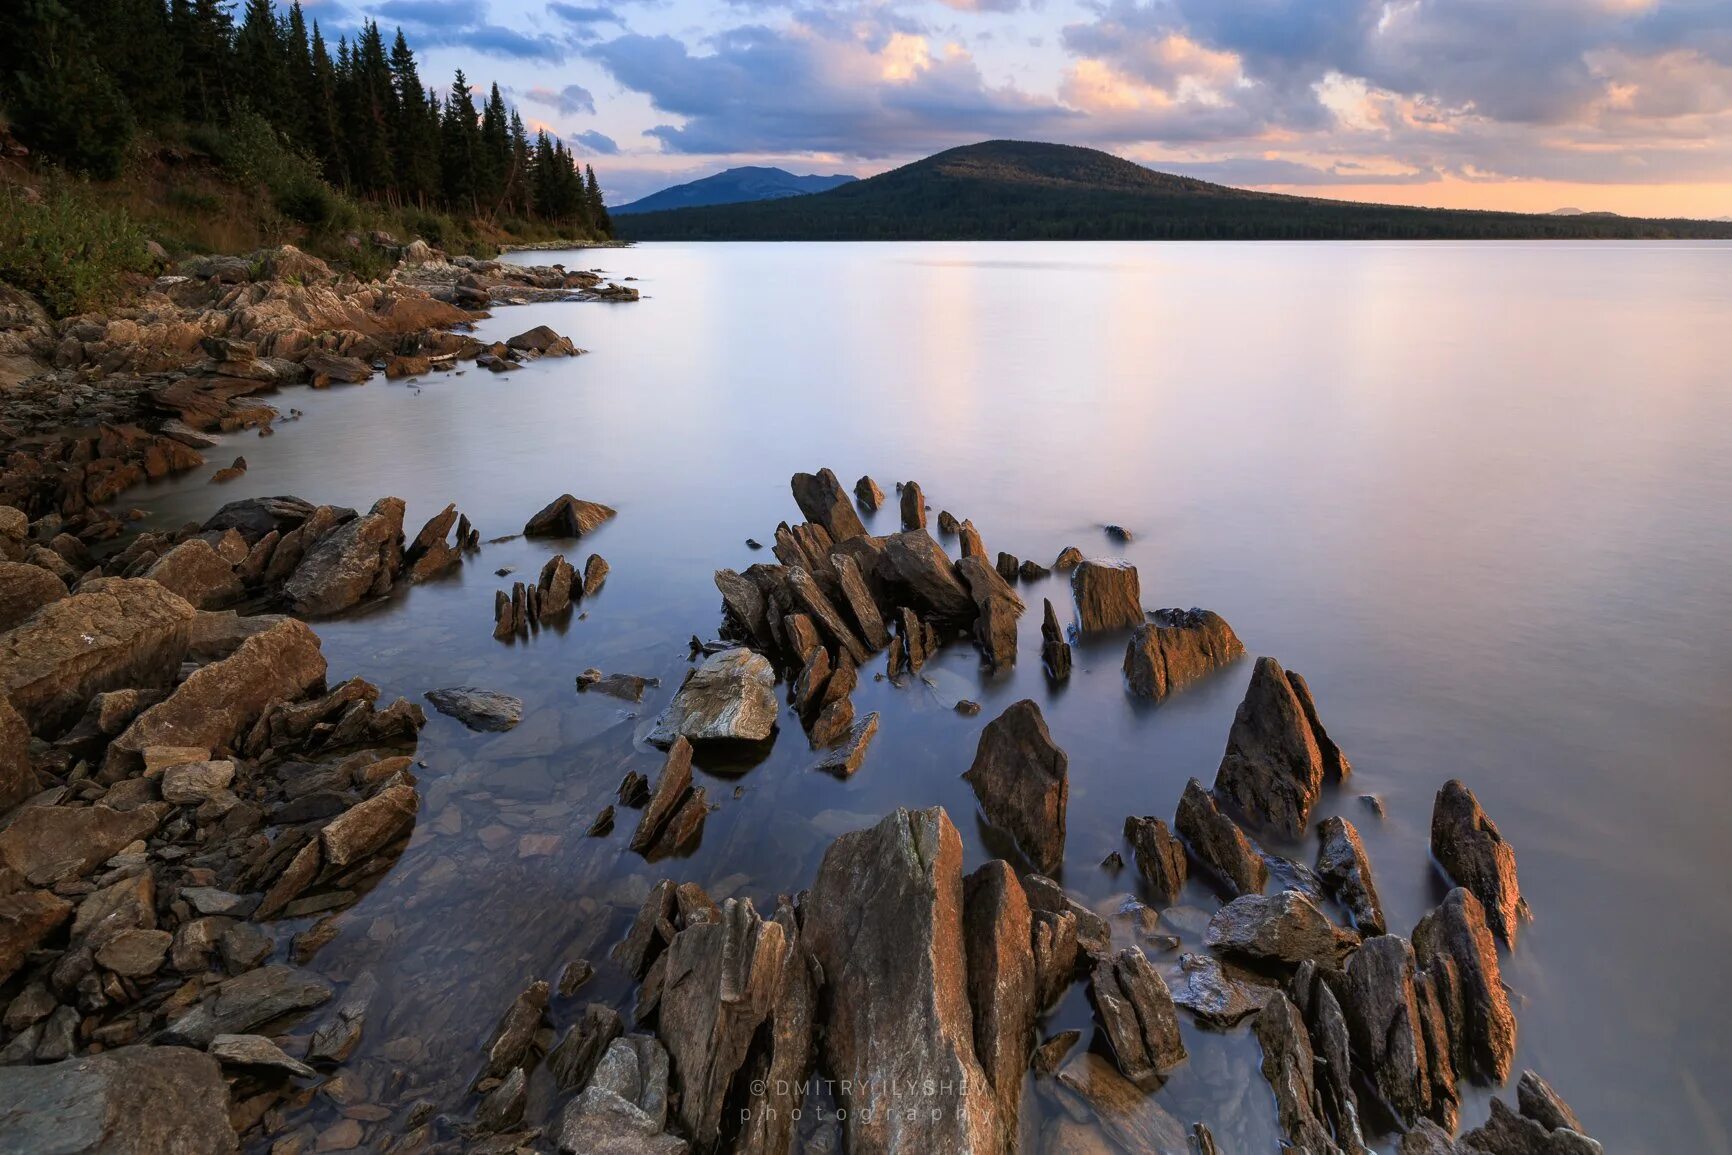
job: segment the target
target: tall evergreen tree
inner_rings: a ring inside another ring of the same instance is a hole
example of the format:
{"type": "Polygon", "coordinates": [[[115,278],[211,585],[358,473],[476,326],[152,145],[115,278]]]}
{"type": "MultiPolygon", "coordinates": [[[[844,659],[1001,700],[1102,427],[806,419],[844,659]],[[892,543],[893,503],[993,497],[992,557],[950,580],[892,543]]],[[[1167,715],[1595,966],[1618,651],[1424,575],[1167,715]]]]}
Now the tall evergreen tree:
{"type": "Polygon", "coordinates": [[[437,193],[439,185],[437,123],[428,116],[424,93],[413,53],[399,27],[390,53],[389,68],[394,95],[392,141],[399,196],[407,203],[424,204],[437,193]]]}
{"type": "Polygon", "coordinates": [[[244,79],[244,101],[278,129],[289,131],[293,124],[286,71],[287,57],[282,30],[276,17],[272,0],[246,0],[242,24],[235,36],[235,73],[244,79]]]}
{"type": "Polygon", "coordinates": [[[337,118],[337,69],[329,54],[319,26],[315,20],[310,49],[312,79],[307,98],[307,145],[313,156],[320,161],[327,179],[338,184],[347,184],[347,175],[337,118]]]}
{"type": "Polygon", "coordinates": [[[471,90],[461,69],[455,73],[452,89],[447,97],[441,128],[442,188],[446,204],[455,211],[472,213],[476,211],[476,200],[478,192],[479,127],[471,90]]]}

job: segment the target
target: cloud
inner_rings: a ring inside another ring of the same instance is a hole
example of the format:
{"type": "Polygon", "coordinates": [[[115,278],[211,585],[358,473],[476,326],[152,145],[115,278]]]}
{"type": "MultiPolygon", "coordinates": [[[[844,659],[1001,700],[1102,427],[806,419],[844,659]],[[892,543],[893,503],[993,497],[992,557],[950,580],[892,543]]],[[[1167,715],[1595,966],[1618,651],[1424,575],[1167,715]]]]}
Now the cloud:
{"type": "Polygon", "coordinates": [[[583,147],[588,152],[598,155],[612,156],[619,154],[619,146],[612,138],[598,131],[588,130],[570,135],[569,141],[583,147]]]}
{"type": "Polygon", "coordinates": [[[563,115],[595,114],[596,107],[592,94],[580,85],[572,84],[558,90],[542,87],[531,88],[525,95],[526,99],[556,109],[563,115]]]}
{"type": "Polygon", "coordinates": [[[529,33],[491,21],[488,0],[385,0],[371,8],[371,13],[383,22],[408,26],[414,47],[452,47],[505,58],[560,63],[572,55],[569,41],[543,33],[529,33]]]}
{"type": "Polygon", "coordinates": [[[675,37],[628,34],[594,45],[585,51],[623,86],[648,96],[655,109],[683,121],[655,126],[647,132],[671,152],[706,154],[741,152],[826,152],[865,158],[901,156],[996,136],[1052,135],[1078,115],[1051,99],[988,83],[967,51],[955,43],[935,43],[920,27],[885,9],[867,13],[800,11],[786,29],[754,24],[725,30],[708,41],[709,52],[696,54],[675,37]]]}
{"type": "Polygon", "coordinates": [[[487,12],[486,0],[387,0],[373,8],[373,12],[383,22],[397,22],[428,27],[452,26],[457,27],[472,27],[484,22],[487,12]]]}
{"type": "Polygon", "coordinates": [[[597,23],[622,23],[613,8],[577,5],[557,1],[547,4],[547,10],[561,19],[571,24],[585,26],[597,23]]]}

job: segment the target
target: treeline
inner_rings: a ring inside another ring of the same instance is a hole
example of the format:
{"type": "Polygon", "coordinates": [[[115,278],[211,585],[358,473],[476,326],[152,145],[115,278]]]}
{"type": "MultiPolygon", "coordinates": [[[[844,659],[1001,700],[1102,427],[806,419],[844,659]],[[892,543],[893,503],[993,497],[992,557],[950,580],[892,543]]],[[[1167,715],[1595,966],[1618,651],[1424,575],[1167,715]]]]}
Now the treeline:
{"type": "Polygon", "coordinates": [[[507,107],[496,84],[480,105],[460,69],[444,98],[422,84],[414,53],[399,28],[388,48],[377,22],[367,21],[353,40],[339,36],[334,51],[316,20],[309,22],[297,0],[284,15],[271,0],[246,0],[237,24],[229,0],[3,0],[0,11],[0,103],[15,135],[35,153],[102,180],[118,176],[137,133],[188,136],[267,125],[280,141],[317,165],[324,180],[358,198],[488,220],[519,219],[559,224],[601,238],[613,233],[594,171],[543,130],[531,138],[517,112],[507,107]]]}

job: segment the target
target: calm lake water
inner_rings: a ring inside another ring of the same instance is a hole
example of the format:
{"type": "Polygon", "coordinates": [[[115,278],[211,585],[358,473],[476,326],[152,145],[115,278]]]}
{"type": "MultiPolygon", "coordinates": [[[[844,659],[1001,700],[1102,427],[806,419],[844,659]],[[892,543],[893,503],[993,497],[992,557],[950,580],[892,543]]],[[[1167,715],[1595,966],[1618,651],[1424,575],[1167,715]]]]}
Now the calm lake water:
{"type": "MultiPolygon", "coordinates": [[[[787,479],[801,469],[920,481],[934,509],[973,519],[990,548],[1049,563],[1064,545],[1137,563],[1147,606],[1205,606],[1225,615],[1250,649],[1302,672],[1357,774],[1314,815],[1346,814],[1363,832],[1393,929],[1407,931],[1444,891],[1426,848],[1433,792],[1450,776],[1465,779],[1515,847],[1534,922],[1503,966],[1521,1025],[1518,1064],[1544,1073],[1612,1152],[1732,1154],[1732,896],[1732,708],[1732,391],[1725,340],[1732,318],[1732,246],[1705,244],[1440,244],[1124,244],[646,245],[630,250],[520,256],[635,277],[643,302],[503,308],[480,331],[498,338],[547,322],[591,352],[498,377],[481,371],[279,397],[306,414],[268,439],[234,438],[252,470],[221,489],[194,475],[143,494],[159,525],[203,517],[230,498],[283,492],[362,508],[386,493],[408,500],[410,529],[452,500],[490,537],[509,533],[560,492],[615,505],[620,516],[572,552],[604,554],[613,573],[582,619],[515,645],[491,639],[494,589],[533,576],[557,543],[491,543],[453,579],[406,591],[370,613],[318,625],[335,680],[358,673],[405,697],[465,682],[522,696],[529,717],[509,735],[476,735],[434,713],[421,739],[423,810],[414,843],[388,881],[350,912],[317,966],[345,978],[372,969],[386,988],[352,1077],[371,1100],[458,1103],[487,1032],[522,985],[584,955],[601,971],[555,1018],[594,998],[628,1007],[631,988],[605,959],[651,881],[670,875],[766,903],[810,884],[828,840],[900,806],[946,805],[975,865],[1003,849],[978,821],[964,772],[983,724],[1016,699],[1036,698],[1072,765],[1066,884],[1110,915],[1136,884],[1099,868],[1128,813],[1171,816],[1187,777],[1213,778],[1249,661],[1151,710],[1121,688],[1122,641],[1078,651],[1076,676],[1054,693],[1038,664],[1040,597],[1067,605],[1061,577],[1028,588],[1015,671],[986,677],[973,650],[953,644],[911,689],[865,677],[855,702],[884,720],[863,770],[846,783],[818,773],[792,720],[758,765],[699,765],[717,809],[691,857],[649,866],[624,848],[634,814],[606,841],[582,834],[628,767],[654,774],[661,757],[632,738],[679,684],[690,636],[714,637],[721,616],[712,571],[772,559],[743,545],[798,517],[787,479]],[[640,708],[573,689],[588,666],[662,677],[640,708]],[[1128,546],[1105,539],[1107,521],[1135,531],[1128,546]],[[975,719],[951,711],[958,697],[984,703],[975,719]],[[1382,797],[1382,821],[1355,798],[1382,797]]],[[[1274,1150],[1273,1108],[1249,1034],[1186,1029],[1193,1056],[1157,1100],[1182,1120],[1205,1119],[1232,1150],[1274,1150]]],[[[1044,1025],[1048,1032],[1090,1021],[1081,984],[1044,1025]]],[[[1471,1092],[1463,1125],[1484,1118],[1486,1094],[1471,1092]]],[[[1312,844],[1269,847],[1311,862],[1312,844]]],[[[890,507],[869,528],[896,529],[890,507]]]]}

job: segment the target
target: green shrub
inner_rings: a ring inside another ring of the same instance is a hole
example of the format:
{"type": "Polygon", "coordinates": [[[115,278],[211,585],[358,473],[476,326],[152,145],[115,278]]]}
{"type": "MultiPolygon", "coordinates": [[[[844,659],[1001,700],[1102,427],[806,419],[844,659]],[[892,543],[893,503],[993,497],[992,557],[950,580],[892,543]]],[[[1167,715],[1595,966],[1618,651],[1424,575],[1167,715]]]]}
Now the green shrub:
{"type": "Polygon", "coordinates": [[[105,208],[86,184],[57,177],[47,180],[38,200],[28,201],[21,190],[8,185],[0,189],[0,279],[37,297],[54,316],[61,317],[96,308],[118,296],[126,274],[147,272],[151,266],[144,235],[123,210],[105,208]]]}

